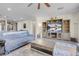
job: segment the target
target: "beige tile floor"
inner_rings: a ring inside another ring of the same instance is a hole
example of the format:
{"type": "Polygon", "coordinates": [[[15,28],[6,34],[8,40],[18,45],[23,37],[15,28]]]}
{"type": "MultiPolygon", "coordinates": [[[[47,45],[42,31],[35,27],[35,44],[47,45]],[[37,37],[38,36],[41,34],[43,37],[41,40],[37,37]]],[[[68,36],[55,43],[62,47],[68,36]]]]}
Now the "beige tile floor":
{"type": "Polygon", "coordinates": [[[39,51],[31,48],[31,44],[27,44],[29,45],[26,45],[12,52],[5,56],[50,56],[50,55],[39,51]]]}

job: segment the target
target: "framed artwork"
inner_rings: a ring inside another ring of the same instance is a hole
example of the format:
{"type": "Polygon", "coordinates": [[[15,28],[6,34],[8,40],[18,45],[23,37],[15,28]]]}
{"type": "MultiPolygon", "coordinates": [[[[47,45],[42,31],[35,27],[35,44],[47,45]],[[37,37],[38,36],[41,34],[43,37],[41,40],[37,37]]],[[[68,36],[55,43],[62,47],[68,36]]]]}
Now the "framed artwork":
{"type": "Polygon", "coordinates": [[[23,26],[23,28],[26,28],[26,23],[24,23],[23,26]]]}

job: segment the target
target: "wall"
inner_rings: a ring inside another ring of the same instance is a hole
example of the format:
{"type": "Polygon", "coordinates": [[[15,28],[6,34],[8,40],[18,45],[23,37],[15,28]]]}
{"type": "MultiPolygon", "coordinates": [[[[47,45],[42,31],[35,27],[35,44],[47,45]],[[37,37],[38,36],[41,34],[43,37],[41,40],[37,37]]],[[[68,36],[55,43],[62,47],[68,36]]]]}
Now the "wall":
{"type": "Polygon", "coordinates": [[[28,20],[24,21],[21,21],[17,22],[17,28],[18,32],[20,30],[28,30],[30,34],[34,34],[33,33],[32,21],[28,20]],[[25,23],[26,24],[26,28],[23,28],[23,24],[25,23]]]}
{"type": "Polygon", "coordinates": [[[77,35],[78,33],[77,37],[78,35],[78,43],[79,41],[79,11],[75,16],[77,20],[77,22],[76,22],[78,25],[78,30],[77,35]]]}
{"type": "Polygon", "coordinates": [[[42,37],[42,22],[46,22],[44,21],[51,19],[48,17],[44,17],[38,16],[40,17],[36,17],[36,39],[38,34],[39,36],[40,34],[41,39],[42,37]]]}
{"type": "Polygon", "coordinates": [[[0,32],[2,29],[1,23],[0,22],[0,32]]]}

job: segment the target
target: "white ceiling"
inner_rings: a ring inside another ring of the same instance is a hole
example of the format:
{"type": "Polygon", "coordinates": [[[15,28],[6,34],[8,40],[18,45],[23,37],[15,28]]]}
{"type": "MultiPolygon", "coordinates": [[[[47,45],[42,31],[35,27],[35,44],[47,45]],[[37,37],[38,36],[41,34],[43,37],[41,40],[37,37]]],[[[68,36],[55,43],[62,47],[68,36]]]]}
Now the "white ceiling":
{"type": "Polygon", "coordinates": [[[41,2],[41,6],[39,10],[37,8],[37,4],[34,4],[29,7],[26,6],[29,4],[25,3],[7,3],[9,4],[5,3],[7,4],[3,3],[1,4],[0,5],[0,16],[1,14],[4,18],[6,15],[6,18],[11,19],[17,20],[21,20],[23,17],[23,19],[27,19],[31,20],[35,19],[35,16],[47,16],[60,15],[65,14],[69,13],[67,14],[71,13],[78,12],[79,8],[79,4],[77,3],[55,3],[49,4],[52,6],[48,8],[43,4],[41,2]],[[11,11],[8,11],[7,8],[11,8],[11,11]],[[61,9],[62,8],[64,9],[61,9]]]}

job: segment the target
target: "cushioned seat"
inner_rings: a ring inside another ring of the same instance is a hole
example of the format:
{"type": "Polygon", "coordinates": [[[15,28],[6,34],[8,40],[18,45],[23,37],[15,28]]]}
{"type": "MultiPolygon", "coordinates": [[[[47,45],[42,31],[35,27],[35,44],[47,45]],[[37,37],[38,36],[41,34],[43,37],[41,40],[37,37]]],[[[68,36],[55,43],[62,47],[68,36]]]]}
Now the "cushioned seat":
{"type": "Polygon", "coordinates": [[[5,32],[1,34],[0,38],[1,38],[6,41],[5,46],[5,48],[8,53],[13,50],[21,46],[26,44],[27,43],[31,42],[34,38],[35,37],[31,34],[30,34],[26,31],[18,31],[16,32],[5,32]]]}
{"type": "Polygon", "coordinates": [[[58,42],[57,41],[54,47],[53,54],[55,56],[76,56],[77,50],[77,46],[75,44],[71,44],[67,42],[61,41],[58,42]]]}

